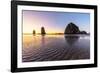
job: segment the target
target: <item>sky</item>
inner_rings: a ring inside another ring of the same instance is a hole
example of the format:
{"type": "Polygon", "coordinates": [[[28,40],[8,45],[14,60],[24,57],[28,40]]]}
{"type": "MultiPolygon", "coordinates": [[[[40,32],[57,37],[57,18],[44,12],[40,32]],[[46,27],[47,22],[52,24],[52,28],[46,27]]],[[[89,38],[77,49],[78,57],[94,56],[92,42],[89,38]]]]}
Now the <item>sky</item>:
{"type": "Polygon", "coordinates": [[[40,33],[41,31],[41,29],[42,25],[45,29],[46,33],[64,33],[64,31],[66,27],[68,24],[68,23],[72,22],[78,26],[81,31],[84,30],[87,32],[90,32],[90,14],[88,13],[83,13],[69,12],[58,12],[48,11],[50,12],[46,11],[41,11],[27,10],[23,10],[22,12],[22,16],[23,20],[22,18],[23,22],[22,20],[23,28],[23,33],[32,33],[33,29],[34,31],[35,29],[36,33],[40,33]]]}

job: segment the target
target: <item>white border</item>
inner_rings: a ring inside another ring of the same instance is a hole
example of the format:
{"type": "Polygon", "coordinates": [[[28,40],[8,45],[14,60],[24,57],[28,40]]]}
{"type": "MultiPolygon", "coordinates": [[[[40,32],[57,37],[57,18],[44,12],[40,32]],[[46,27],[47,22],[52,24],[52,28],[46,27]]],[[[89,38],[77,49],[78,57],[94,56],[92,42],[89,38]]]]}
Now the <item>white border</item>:
{"type": "Polygon", "coordinates": [[[17,38],[18,36],[18,44],[17,42],[18,45],[17,52],[18,50],[17,55],[17,64],[18,68],[32,67],[36,67],[51,66],[66,65],[71,65],[86,64],[93,64],[94,62],[94,10],[90,9],[81,9],[69,8],[65,8],[51,7],[47,7],[33,6],[27,6],[19,5],[18,8],[18,17],[17,21],[18,19],[17,23],[18,22],[17,26],[18,24],[17,28],[18,34],[17,38]],[[90,28],[90,33],[93,33],[91,34],[90,35],[90,59],[88,60],[72,60],[68,61],[70,60],[66,61],[52,61],[38,62],[28,62],[22,63],[22,10],[31,10],[46,11],[54,11],[69,12],[75,12],[86,13],[90,13],[90,25],[91,23],[90,28]]]}

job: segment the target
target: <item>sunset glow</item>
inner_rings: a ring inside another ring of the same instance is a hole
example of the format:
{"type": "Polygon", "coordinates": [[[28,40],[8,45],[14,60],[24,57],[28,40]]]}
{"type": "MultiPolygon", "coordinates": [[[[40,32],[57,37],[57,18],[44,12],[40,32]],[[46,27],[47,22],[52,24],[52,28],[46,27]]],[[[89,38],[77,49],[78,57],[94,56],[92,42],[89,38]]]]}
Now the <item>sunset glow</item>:
{"type": "Polygon", "coordinates": [[[27,10],[29,11],[26,10],[23,10],[22,14],[23,18],[23,33],[32,33],[33,29],[34,31],[35,29],[36,33],[40,33],[41,31],[41,29],[42,25],[45,29],[46,33],[64,33],[65,27],[66,27],[68,23],[73,22],[80,27],[80,30],[87,30],[85,31],[90,32],[90,14],[88,13],[82,13],[68,12],[53,12],[49,11],[51,12],[41,11],[35,11],[29,10],[31,11],[27,10]]]}

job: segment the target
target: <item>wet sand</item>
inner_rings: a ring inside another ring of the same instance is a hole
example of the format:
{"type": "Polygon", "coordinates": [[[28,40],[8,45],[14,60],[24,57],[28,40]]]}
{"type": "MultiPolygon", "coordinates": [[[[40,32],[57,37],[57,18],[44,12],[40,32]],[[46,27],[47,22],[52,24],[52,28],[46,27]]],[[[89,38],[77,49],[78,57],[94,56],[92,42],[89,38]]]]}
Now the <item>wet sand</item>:
{"type": "Polygon", "coordinates": [[[66,60],[75,60],[86,59],[90,59],[90,36],[88,35],[76,35],[72,36],[71,34],[71,36],[65,35],[67,36],[61,35],[50,35],[42,36],[38,35],[40,36],[36,35],[37,36],[29,35],[23,35],[23,42],[22,57],[22,61],[25,62],[44,61],[51,61],[66,60]]]}

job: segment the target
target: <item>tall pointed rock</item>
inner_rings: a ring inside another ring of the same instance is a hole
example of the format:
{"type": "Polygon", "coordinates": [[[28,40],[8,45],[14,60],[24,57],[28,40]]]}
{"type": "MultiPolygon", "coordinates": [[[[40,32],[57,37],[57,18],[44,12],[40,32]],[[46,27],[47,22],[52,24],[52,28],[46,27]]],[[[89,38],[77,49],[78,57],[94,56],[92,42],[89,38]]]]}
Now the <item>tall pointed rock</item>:
{"type": "Polygon", "coordinates": [[[45,35],[46,34],[45,29],[44,27],[41,27],[41,35],[45,35]]]}

